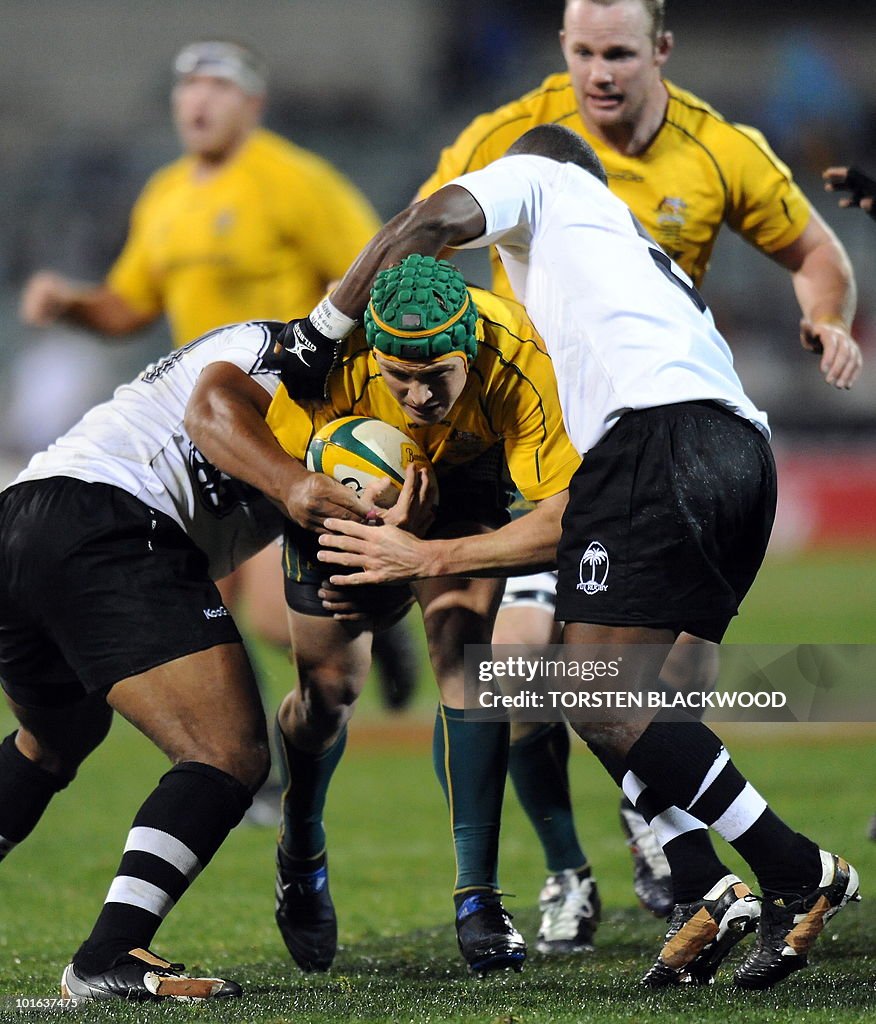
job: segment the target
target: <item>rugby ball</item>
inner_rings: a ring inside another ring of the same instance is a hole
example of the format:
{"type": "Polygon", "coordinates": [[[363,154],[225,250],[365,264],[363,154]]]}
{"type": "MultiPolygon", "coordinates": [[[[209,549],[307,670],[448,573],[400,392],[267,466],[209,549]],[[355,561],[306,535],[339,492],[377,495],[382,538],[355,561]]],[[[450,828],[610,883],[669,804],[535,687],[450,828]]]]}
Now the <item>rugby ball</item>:
{"type": "Polygon", "coordinates": [[[358,416],[349,416],[332,421],[319,430],[311,440],[306,453],[306,465],[309,470],[324,473],[360,494],[368,484],[388,478],[397,492],[401,492],[407,467],[412,463],[425,466],[431,470],[431,462],[416,442],[398,428],[374,418],[358,416]]]}

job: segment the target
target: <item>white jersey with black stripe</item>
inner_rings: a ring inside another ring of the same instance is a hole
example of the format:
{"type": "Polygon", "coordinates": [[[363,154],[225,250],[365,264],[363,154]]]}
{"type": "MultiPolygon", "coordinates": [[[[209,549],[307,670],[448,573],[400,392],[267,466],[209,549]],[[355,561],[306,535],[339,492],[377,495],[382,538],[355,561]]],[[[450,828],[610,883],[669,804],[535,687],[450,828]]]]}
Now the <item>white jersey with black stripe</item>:
{"type": "Polygon", "coordinates": [[[109,401],[95,407],[46,450],[35,455],[13,483],[61,476],[114,485],[174,519],[209,558],[211,576],[218,580],[281,533],[284,519],[278,509],[256,490],[225,475],[200,455],[185,430],[184,417],[188,401],[202,370],[213,362],[229,362],[241,369],[273,396],[280,383],[279,368],[270,361],[274,341],[270,323],[256,321],[215,329],[146,368],[135,380],[119,387],[109,401]]]}
{"type": "Polygon", "coordinates": [[[766,414],[756,408],[745,393],[734,369],[730,350],[689,278],[642,229],[627,206],[593,175],[574,164],[523,154],[501,158],[483,169],[458,177],[452,183],[467,189],[482,208],[486,221],[485,233],[461,247],[496,245],[512,286],[544,340],[553,361],[567,433],[580,454],[593,447],[626,411],[688,401],[711,400],[726,406],[769,436],[766,414]]]}

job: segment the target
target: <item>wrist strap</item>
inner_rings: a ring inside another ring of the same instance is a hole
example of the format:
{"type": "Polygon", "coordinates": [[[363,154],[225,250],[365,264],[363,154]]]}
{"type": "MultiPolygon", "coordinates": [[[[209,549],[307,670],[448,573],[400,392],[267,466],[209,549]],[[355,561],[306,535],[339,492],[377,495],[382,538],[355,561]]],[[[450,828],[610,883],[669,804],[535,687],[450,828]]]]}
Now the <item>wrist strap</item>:
{"type": "Polygon", "coordinates": [[[327,296],[318,304],[310,314],[308,318],[313,325],[324,337],[334,340],[345,338],[353,329],[356,325],[357,321],[345,315],[335,307],[327,296]]]}

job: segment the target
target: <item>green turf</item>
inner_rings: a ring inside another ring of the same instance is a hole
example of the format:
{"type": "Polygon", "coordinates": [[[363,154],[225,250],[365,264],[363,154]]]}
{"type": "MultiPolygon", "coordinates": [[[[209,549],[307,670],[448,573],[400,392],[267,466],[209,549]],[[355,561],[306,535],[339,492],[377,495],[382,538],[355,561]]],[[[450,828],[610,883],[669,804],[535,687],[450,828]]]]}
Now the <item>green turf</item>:
{"type": "Polygon", "coordinates": [[[759,574],[726,638],[728,642],[777,644],[794,643],[836,643],[853,644],[876,643],[876,549],[847,549],[816,551],[804,557],[770,557],[759,574]]]}
{"type": "MultiPolygon", "coordinates": [[[[306,978],[292,968],[273,922],[273,829],[239,827],[160,931],[155,949],[192,966],[224,973],[245,985],[246,997],[233,1005],[138,1007],[91,1005],[77,1017],[97,1021],[228,1021],[276,1024],[348,1020],[408,1022],[646,1022],[650,1021],[745,1022],[858,1022],[876,1016],[876,903],[868,899],[869,881],[876,877],[876,844],[865,839],[866,821],[876,807],[872,778],[874,732],[826,730],[815,726],[727,727],[724,734],[738,764],[786,819],[850,858],[861,871],[865,901],[831,921],[813,953],[814,966],[767,995],[737,993],[725,970],[711,989],[647,994],[636,985],[658,947],[663,925],[635,907],[629,881],[629,861],[616,824],[616,792],[583,748],[576,745],[572,767],[579,827],[608,908],[595,955],[557,963],[532,954],[524,973],[475,981],[467,978],[455,946],[450,895],[453,866],[446,815],[428,751],[428,710],[435,698],[423,684],[416,712],[399,720],[408,737],[395,745],[375,741],[378,718],[373,699],[352,728],[350,747],[334,783],[327,817],[334,893],[340,917],[341,952],[330,975],[306,978]]],[[[73,786],[55,800],[37,831],[0,868],[0,1021],[44,1019],[44,1013],[19,1013],[14,998],[53,996],[61,968],[90,928],[118,860],[131,817],[163,768],[162,758],[126,724],[117,723],[104,747],[95,754],[73,786]]],[[[757,639],[741,631],[746,621],[758,615],[773,616],[763,641],[786,643],[806,639],[873,640],[851,631],[859,603],[874,607],[872,561],[858,556],[837,567],[837,559],[770,564],[737,626],[739,642],[757,639]],[[815,635],[826,617],[850,631],[829,636],[815,635]],[[790,609],[805,607],[815,612],[808,625],[790,609]]],[[[508,795],[503,832],[502,878],[516,922],[531,940],[537,927],[536,895],[544,873],[539,850],[513,796],[508,795]]],[[[280,657],[264,660],[276,696],[288,678],[288,667],[280,657]]],[[[727,863],[742,870],[731,850],[727,863]]]]}

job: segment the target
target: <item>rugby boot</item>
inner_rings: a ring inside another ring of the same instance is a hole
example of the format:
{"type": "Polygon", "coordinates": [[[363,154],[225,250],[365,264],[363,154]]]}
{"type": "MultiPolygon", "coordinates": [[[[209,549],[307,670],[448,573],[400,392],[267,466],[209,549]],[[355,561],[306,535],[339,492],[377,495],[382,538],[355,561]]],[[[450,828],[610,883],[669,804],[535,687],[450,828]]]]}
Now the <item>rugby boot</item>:
{"type": "Polygon", "coordinates": [[[601,903],[595,880],[590,877],[579,878],[578,873],[570,868],[547,878],[539,898],[539,906],[542,916],[536,943],[537,951],[544,954],[563,954],[592,951],[594,936],[601,917],[601,903]]]}
{"type": "Polygon", "coordinates": [[[764,898],[755,946],[736,971],[734,977],[736,984],[745,989],[769,989],[793,972],[807,966],[809,951],[823,929],[826,922],[850,902],[860,901],[858,872],[841,857],[821,850],[822,877],[819,885],[804,895],[790,900],[764,898]]]}
{"type": "Polygon", "coordinates": [[[712,887],[702,899],[686,904],[677,904],[673,910],[663,946],[655,962],[642,978],[643,986],[655,988],[681,984],[704,985],[711,984],[720,965],[735,945],[756,928],[760,912],[760,902],[737,876],[728,874],[712,887]]]}
{"type": "Polygon", "coordinates": [[[167,961],[145,949],[136,948],[117,958],[111,966],[102,972],[88,973],[70,962],[64,969],[61,980],[61,993],[63,998],[77,1002],[84,1001],[118,999],[140,1002],[168,1000],[191,1002],[213,999],[241,997],[241,987],[233,982],[211,977],[192,977],[184,973],[184,965],[167,961]]]}
{"type": "Polygon", "coordinates": [[[478,892],[466,898],[457,911],[456,924],[458,945],[472,975],[482,978],[490,971],[508,968],[521,972],[526,956],[526,945],[522,935],[513,927],[511,915],[506,912],[498,896],[487,892],[478,892]]]}
{"type": "Polygon", "coordinates": [[[287,948],[298,967],[306,973],[327,971],[333,962],[337,949],[337,920],[328,885],[327,865],[308,873],[293,872],[283,848],[278,846],[277,863],[275,918],[287,948]]]}

